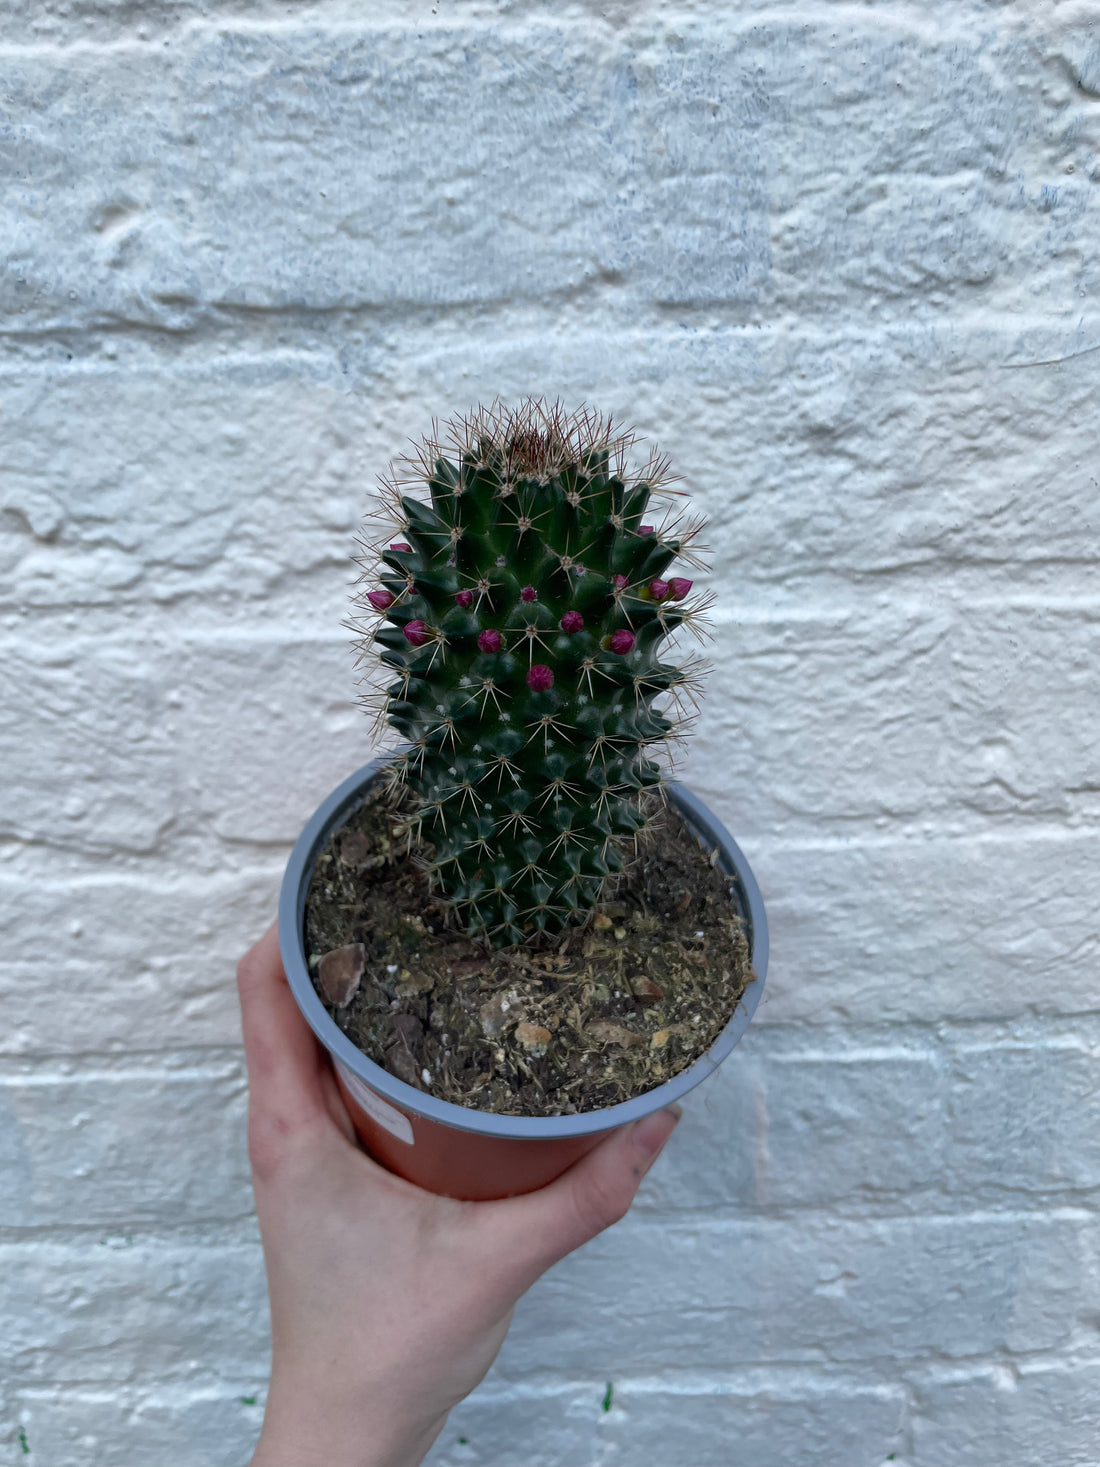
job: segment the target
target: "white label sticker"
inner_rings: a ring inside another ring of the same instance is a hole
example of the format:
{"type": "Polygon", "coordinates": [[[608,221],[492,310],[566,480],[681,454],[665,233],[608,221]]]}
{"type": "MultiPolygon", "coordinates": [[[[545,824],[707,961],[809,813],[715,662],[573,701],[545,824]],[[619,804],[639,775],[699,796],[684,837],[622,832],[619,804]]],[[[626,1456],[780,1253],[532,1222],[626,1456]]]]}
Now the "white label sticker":
{"type": "Polygon", "coordinates": [[[363,1081],[337,1060],[336,1067],[344,1084],[353,1098],[372,1119],[397,1138],[410,1145],[414,1145],[414,1135],[409,1118],[370,1089],[363,1081]]]}

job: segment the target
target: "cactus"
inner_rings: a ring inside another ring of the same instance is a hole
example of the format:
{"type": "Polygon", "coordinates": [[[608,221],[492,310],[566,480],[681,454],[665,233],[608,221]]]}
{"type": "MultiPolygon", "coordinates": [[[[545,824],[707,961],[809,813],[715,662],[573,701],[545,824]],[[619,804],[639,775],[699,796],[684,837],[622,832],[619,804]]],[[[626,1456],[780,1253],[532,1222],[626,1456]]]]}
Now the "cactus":
{"type": "Polygon", "coordinates": [[[442,444],[437,433],[383,481],[391,533],[380,546],[363,539],[356,620],[361,662],[379,659],[397,678],[374,698],[376,715],[407,740],[391,767],[391,789],[403,814],[403,832],[439,897],[453,909],[468,934],[498,947],[584,920],[646,827],[641,791],[661,783],[661,766],[649,754],[683,729],[655,705],[667,693],[678,712],[694,700],[699,664],[661,662],[661,646],[679,625],[697,626],[702,605],[684,605],[692,580],[666,574],[677,556],[698,565],[689,545],[701,526],[669,511],[664,525],[643,522],[669,489],[666,460],[654,457],[637,475],[625,471],[632,433],[612,435],[610,420],[528,400],[512,411],[498,405],[453,424],[442,444]]]}

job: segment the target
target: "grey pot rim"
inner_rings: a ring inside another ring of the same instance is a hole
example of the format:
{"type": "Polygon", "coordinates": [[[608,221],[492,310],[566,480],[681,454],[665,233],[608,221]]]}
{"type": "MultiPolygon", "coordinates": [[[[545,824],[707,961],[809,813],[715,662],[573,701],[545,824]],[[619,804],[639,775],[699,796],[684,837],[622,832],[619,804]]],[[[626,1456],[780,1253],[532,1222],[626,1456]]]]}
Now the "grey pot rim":
{"type": "Polygon", "coordinates": [[[704,1055],[674,1077],[643,1094],[606,1108],[569,1115],[537,1117],[504,1116],[444,1101],[404,1083],[370,1059],[341,1031],[315,991],[306,960],[304,929],[305,903],[315,861],[332,831],[350,815],[367,787],[393,756],[381,756],[370,761],[338,785],[308,820],[293,848],[283,877],[278,910],[278,934],[286,978],[303,1016],[329,1055],[380,1095],[405,1111],[455,1129],[491,1137],[521,1140],[547,1140],[581,1136],[618,1128],[673,1103],[706,1079],[731,1052],[748,1027],[762,995],[768,965],[768,925],[762,896],[749,864],[734,839],[703,802],[678,781],[665,780],[667,792],[705,847],[718,848],[723,867],[731,877],[746,925],[755,977],[746,989],[723,1031],[704,1055]]]}

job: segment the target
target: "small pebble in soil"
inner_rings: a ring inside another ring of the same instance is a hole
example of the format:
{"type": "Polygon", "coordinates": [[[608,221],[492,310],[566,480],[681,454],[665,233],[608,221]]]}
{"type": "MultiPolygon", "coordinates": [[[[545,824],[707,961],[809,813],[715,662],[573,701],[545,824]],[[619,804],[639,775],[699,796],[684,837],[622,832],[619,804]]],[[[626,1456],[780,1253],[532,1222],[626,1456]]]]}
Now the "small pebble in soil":
{"type": "Polygon", "coordinates": [[[527,1017],[514,992],[508,992],[499,994],[479,1007],[479,1016],[482,1032],[489,1038],[496,1037],[509,1024],[522,1022],[527,1017]]]}
{"type": "Polygon", "coordinates": [[[639,975],[632,980],[631,988],[634,998],[640,1003],[644,1005],[659,1003],[664,999],[664,991],[646,975],[639,975]]]}
{"type": "Polygon", "coordinates": [[[371,854],[371,843],[361,830],[350,830],[340,843],[340,860],[354,870],[367,864],[367,859],[371,854]]]}
{"type": "Polygon", "coordinates": [[[516,1031],[516,1038],[525,1050],[536,1055],[544,1054],[552,1036],[549,1030],[537,1024],[529,1022],[523,1022],[518,1025],[516,1031]]]}
{"type": "Polygon", "coordinates": [[[364,944],[355,943],[332,950],[322,956],[318,972],[318,979],[323,995],[328,1003],[338,1008],[346,1006],[359,989],[365,958],[364,944]]]}
{"type": "Polygon", "coordinates": [[[625,1048],[644,1044],[645,1040],[643,1035],[611,1021],[597,1020],[587,1025],[587,1033],[601,1043],[615,1043],[625,1048]]]}

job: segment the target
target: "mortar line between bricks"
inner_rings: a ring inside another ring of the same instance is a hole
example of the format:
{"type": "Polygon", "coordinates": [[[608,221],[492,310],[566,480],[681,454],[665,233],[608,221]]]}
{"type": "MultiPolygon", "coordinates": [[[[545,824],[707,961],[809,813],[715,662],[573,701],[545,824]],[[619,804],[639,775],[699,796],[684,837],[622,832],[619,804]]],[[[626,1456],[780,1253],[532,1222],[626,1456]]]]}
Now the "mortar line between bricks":
{"type": "MultiPolygon", "coordinates": [[[[1026,822],[1006,816],[1002,825],[989,829],[958,829],[929,836],[922,824],[900,825],[888,835],[874,829],[871,816],[851,821],[848,834],[788,836],[743,826],[737,832],[739,842],[757,861],[767,856],[888,853],[919,846],[931,852],[989,847],[1026,851],[1028,846],[1054,842],[1069,851],[1076,845],[1090,846],[1100,834],[1100,819],[1079,822],[1071,827],[1026,822]],[[861,819],[867,820],[867,828],[860,829],[861,819]]],[[[32,871],[21,875],[0,869],[0,890],[23,891],[33,885],[36,890],[63,894],[99,888],[135,886],[168,896],[178,893],[178,863],[171,843],[143,852],[107,847],[91,848],[0,834],[0,845],[37,854],[46,852],[77,864],[69,875],[54,876],[32,871]],[[146,865],[137,872],[130,863],[137,854],[146,865]],[[163,872],[154,869],[153,863],[162,863],[163,872]]],[[[272,901],[294,839],[276,842],[252,841],[242,837],[218,843],[209,854],[215,860],[225,858],[226,863],[202,880],[187,881],[190,891],[219,891],[242,876],[274,882],[272,901]],[[253,862],[245,868],[228,857],[252,852],[253,862]],[[272,865],[262,862],[265,855],[272,857],[272,865]]],[[[688,770],[679,775],[701,795],[714,795],[705,782],[688,770]]],[[[173,952],[170,956],[189,961],[190,952],[173,952]]],[[[1068,1010],[1090,1014],[1094,1008],[1068,1010]]],[[[721,805],[716,801],[716,813],[721,814],[721,805]]]]}
{"type": "MultiPolygon", "coordinates": [[[[732,1363],[727,1367],[682,1367],[625,1369],[612,1375],[616,1391],[633,1387],[660,1394],[683,1396],[725,1394],[767,1392],[777,1378],[830,1392],[836,1382],[843,1389],[897,1394],[906,1388],[897,1378],[898,1373],[930,1379],[979,1376],[1004,1363],[1034,1374],[1065,1368],[1100,1368],[1100,1354],[1077,1351],[1053,1350],[1021,1356],[998,1352],[961,1356],[884,1356],[812,1360],[773,1359],[732,1363]]],[[[495,1371],[479,1389],[479,1397],[491,1401],[516,1397],[537,1399],[548,1384],[551,1398],[571,1391],[593,1391],[591,1375],[582,1376],[567,1367],[542,1366],[537,1380],[528,1380],[523,1372],[495,1371]]]]}
{"type": "MultiPolygon", "coordinates": [[[[651,0],[620,26],[608,21],[601,6],[581,5],[577,19],[548,18],[540,8],[520,9],[503,18],[493,11],[445,17],[424,13],[367,22],[357,15],[327,16],[319,5],[289,18],[235,16],[217,21],[195,16],[161,25],[147,38],[124,35],[104,41],[81,36],[55,45],[47,36],[33,42],[0,44],[0,59],[65,59],[75,55],[108,58],[119,55],[163,58],[165,45],[173,39],[181,50],[190,44],[207,45],[211,39],[279,40],[309,34],[374,41],[405,38],[461,40],[473,33],[490,34],[498,45],[527,41],[537,44],[555,36],[579,36],[626,48],[635,34],[648,35],[657,24],[656,41],[670,31],[700,36],[737,35],[765,26],[789,29],[821,26],[832,31],[846,23],[862,33],[890,35],[901,32],[940,46],[974,38],[977,9],[964,16],[951,9],[946,16],[919,6],[896,3],[885,14],[860,4],[803,3],[791,10],[778,5],[721,17],[720,24],[691,8],[666,8],[651,0]]],[[[1017,33],[1032,33],[1037,29],[1029,14],[1008,16],[1007,28],[1017,33]]],[[[999,41],[1007,27],[989,24],[986,34],[999,41]]],[[[1072,24],[1072,14],[1060,19],[1062,25],[1072,24]]]]}
{"type": "MultiPolygon", "coordinates": [[[[77,348],[84,342],[173,344],[172,356],[161,359],[154,369],[182,377],[199,370],[273,372],[291,365],[311,368],[346,394],[351,388],[328,338],[323,346],[307,338],[337,321],[348,330],[375,326],[380,333],[400,332],[403,344],[365,339],[358,347],[378,352],[371,376],[379,377],[389,356],[428,361],[443,359],[473,330],[490,336],[494,346],[520,345],[552,324],[560,330],[563,311],[578,311],[573,340],[604,340],[611,325],[621,343],[682,342],[682,326],[693,325],[692,347],[733,340],[751,348],[798,343],[819,348],[836,342],[921,343],[934,355],[959,356],[959,345],[976,336],[997,337],[1008,355],[1028,333],[1063,344],[1051,355],[996,362],[997,367],[1042,367],[1077,358],[1094,347],[1084,333],[1100,334],[1100,315],[1013,314],[1009,324],[1004,313],[989,305],[967,304],[950,317],[950,338],[944,343],[942,317],[882,324],[864,310],[813,318],[804,311],[779,313],[737,301],[663,302],[632,289],[631,283],[611,283],[596,274],[535,296],[500,295],[473,301],[462,299],[336,302],[327,306],[296,303],[244,306],[214,298],[198,302],[193,323],[178,328],[132,318],[45,321],[37,326],[13,326],[0,314],[0,340],[32,347],[38,342],[77,348]],[[245,347],[267,323],[296,328],[308,339],[288,345],[284,336],[264,351],[245,347]],[[223,352],[193,360],[180,355],[180,348],[200,347],[219,342],[223,352]],[[225,354],[226,337],[238,337],[241,346],[225,354]],[[452,336],[440,339],[440,311],[452,336]],[[600,301],[607,310],[607,321],[600,321],[600,301]]],[[[148,369],[148,363],[82,358],[38,360],[0,363],[0,373],[106,374],[148,369]]]]}
{"type": "MultiPolygon", "coordinates": [[[[346,394],[351,393],[334,346],[273,344],[270,350],[244,348],[266,321],[297,329],[306,336],[337,321],[345,328],[376,326],[381,333],[398,330],[404,335],[403,360],[443,360],[470,329],[492,332],[496,349],[522,344],[552,323],[560,328],[563,308],[583,309],[585,319],[573,333],[573,340],[603,339],[625,309],[631,323],[615,332],[624,345],[662,341],[675,345],[683,341],[682,326],[694,324],[693,345],[738,340],[751,349],[792,343],[816,346],[838,342],[925,343],[932,355],[959,356],[961,342],[993,334],[1003,339],[1006,353],[1029,333],[1078,345],[1065,356],[994,363],[1000,367],[1040,367],[1072,360],[1094,350],[1091,342],[1081,351],[1082,316],[1012,316],[1010,329],[1002,313],[987,306],[971,306],[952,316],[950,344],[940,341],[943,323],[939,318],[884,326],[862,312],[824,320],[799,314],[747,318],[740,303],[720,300],[665,305],[593,276],[536,297],[499,296],[479,301],[447,300],[425,303],[415,299],[308,307],[295,303],[242,307],[215,300],[199,303],[195,324],[176,329],[138,320],[55,322],[36,327],[8,326],[0,315],[0,339],[14,344],[72,346],[91,341],[170,343],[174,354],[154,362],[82,359],[0,362],[0,375],[103,375],[150,370],[181,376],[199,372],[244,370],[273,372],[289,365],[308,366],[346,394]],[[180,348],[223,342],[228,335],[241,343],[234,352],[187,359],[179,355],[180,348]],[[610,304],[604,329],[594,326],[594,295],[610,304]],[[439,342],[439,313],[444,312],[455,340],[439,342]],[[409,335],[422,339],[410,347],[409,335]]],[[[358,344],[378,355],[367,377],[384,376],[384,365],[399,348],[371,340],[358,344]]],[[[1100,319],[1091,320],[1087,329],[1100,334],[1100,319]]]]}
{"type": "MultiPolygon", "coordinates": [[[[319,626],[302,629],[292,621],[277,626],[259,621],[243,625],[195,625],[190,628],[169,620],[159,603],[138,602],[136,608],[145,613],[145,625],[135,629],[132,619],[118,622],[117,629],[82,632],[65,631],[65,642],[75,659],[81,647],[131,646],[141,634],[165,651],[222,646],[306,648],[317,646],[354,651],[357,639],[344,628],[319,626]]],[[[912,615],[943,623],[946,629],[963,626],[975,610],[998,612],[1014,610],[1073,614],[1084,619],[1100,618],[1100,590],[1072,594],[1006,591],[975,596],[959,592],[957,601],[932,613],[927,612],[927,586],[922,594],[892,596],[891,615],[912,615]]],[[[707,625],[717,633],[730,633],[748,625],[755,628],[840,624],[866,617],[866,600],[833,596],[777,607],[718,602],[707,611],[707,625]]],[[[20,644],[28,653],[34,650],[38,628],[69,618],[76,603],[39,608],[21,615],[20,644]]],[[[1100,559],[1082,559],[1071,563],[1100,573],[1100,559]]],[[[42,647],[56,653],[56,633],[42,637],[42,647]]],[[[1040,564],[1046,569],[1070,562],[1051,557],[1040,564]]],[[[357,709],[358,701],[350,692],[340,705],[357,709]]],[[[1005,569],[1022,562],[1006,560],[996,568],[1005,569]]],[[[118,615],[115,608],[104,609],[108,616],[118,615]]],[[[1041,563],[1029,560],[1026,564],[1033,569],[1041,563]]],[[[711,657],[723,649],[709,647],[711,657]]],[[[12,612],[22,603],[8,603],[12,612]]],[[[136,605],[130,602],[125,609],[131,613],[136,605]]],[[[971,563],[972,570],[984,567],[971,563]]]]}
{"type": "MultiPolygon", "coordinates": [[[[732,1215],[730,1207],[665,1210],[655,1206],[638,1210],[635,1223],[647,1232],[676,1237],[684,1234],[718,1236],[754,1229],[787,1230],[794,1224],[835,1228],[838,1222],[850,1230],[875,1231],[884,1225],[958,1229],[960,1225],[975,1226],[1061,1222],[1095,1227],[1098,1211],[1085,1205],[1044,1205],[1032,1198],[1030,1207],[965,1206],[948,1211],[841,1211],[837,1199],[824,1199],[816,1203],[761,1209],[740,1208],[732,1215]]],[[[212,1214],[173,1224],[140,1214],[86,1223],[39,1222],[22,1225],[8,1223],[0,1227],[0,1246],[18,1250],[46,1244],[67,1247],[91,1241],[97,1246],[111,1246],[110,1240],[125,1238],[125,1247],[199,1246],[217,1250],[261,1245],[252,1230],[255,1225],[254,1211],[222,1215],[212,1214]]]]}
{"type": "MultiPolygon", "coordinates": [[[[878,570],[849,569],[843,573],[811,566],[799,571],[796,585],[818,582],[836,586],[833,590],[792,591],[789,583],[755,578],[748,586],[756,600],[719,601],[708,614],[710,625],[722,632],[741,629],[825,624],[826,630],[846,631],[845,622],[881,616],[883,595],[888,589],[891,615],[905,614],[921,622],[940,625],[945,633],[964,629],[975,612],[1039,612],[1076,617],[1082,623],[1100,618],[1100,595],[1091,584],[1100,576],[1100,556],[990,559],[903,563],[878,570]],[[1042,575],[1054,570],[1077,572],[1082,589],[1070,594],[995,588],[1005,574],[1042,575]],[[990,588],[979,592],[967,588],[966,577],[986,579],[990,588]],[[934,614],[927,610],[930,595],[938,605],[934,614]]],[[[55,656],[59,636],[66,642],[133,643],[137,633],[168,645],[223,639],[240,643],[303,646],[309,643],[344,647],[350,657],[356,648],[354,635],[339,636],[338,615],[311,625],[290,613],[275,627],[261,616],[263,597],[248,593],[234,601],[230,615],[242,618],[231,624],[210,618],[209,594],[201,588],[183,589],[159,597],[139,593],[110,603],[83,597],[76,587],[69,599],[31,604],[12,592],[0,598],[0,614],[7,618],[9,631],[18,625],[24,645],[46,640],[55,656]],[[78,612],[101,623],[95,632],[74,633],[69,622],[78,612]],[[200,617],[189,622],[181,619],[197,611],[200,617]]],[[[332,549],[306,573],[296,576],[292,588],[304,596],[334,593],[333,571],[351,567],[354,526],[347,526],[348,550],[332,549]]],[[[359,487],[365,516],[374,498],[368,482],[359,487]]],[[[75,541],[64,548],[77,556],[89,548],[75,541]]],[[[342,587],[349,594],[353,581],[349,575],[342,587]]],[[[761,659],[771,654],[767,649],[754,654],[761,659]]],[[[349,693],[344,706],[357,706],[349,693]]]]}
{"type": "Polygon", "coordinates": [[[0,1085],[32,1089],[71,1084],[75,1076],[64,1073],[64,1068],[44,1073],[37,1067],[46,1059],[53,1059],[62,1066],[78,1067],[80,1082],[123,1082],[128,1079],[148,1081],[152,1075],[164,1082],[208,1083],[213,1080],[243,1079],[244,1051],[211,1046],[207,1056],[197,1055],[197,1062],[167,1066],[165,1058],[178,1059],[180,1052],[170,1047],[157,1051],[119,1051],[117,1065],[111,1065],[112,1053],[103,1051],[71,1051],[66,1053],[38,1054],[33,1057],[36,1069],[20,1074],[18,1069],[22,1056],[0,1055],[0,1085]],[[200,1061],[205,1057],[210,1061],[205,1064],[200,1061]]]}
{"type": "Polygon", "coordinates": [[[58,1397],[68,1398],[74,1396],[85,1402],[115,1406],[124,1401],[132,1404],[187,1403],[198,1401],[220,1401],[239,1397],[241,1390],[253,1395],[257,1383],[261,1384],[258,1404],[262,1404],[269,1381],[269,1370],[261,1374],[233,1378],[232,1383],[223,1378],[212,1378],[207,1381],[181,1382],[165,1387],[159,1383],[146,1385],[130,1380],[109,1381],[89,1380],[46,1382],[13,1382],[8,1385],[13,1399],[55,1402],[58,1397]]]}
{"type": "MultiPolygon", "coordinates": [[[[793,1394],[832,1394],[835,1390],[895,1397],[910,1384],[928,1385],[945,1381],[977,1379],[1006,1364],[1024,1377],[1100,1368],[1100,1354],[1076,1348],[1020,1353],[1005,1351],[949,1356],[934,1351],[926,1355],[891,1355],[811,1359],[763,1358],[758,1361],[732,1361],[728,1366],[652,1367],[642,1366],[611,1372],[615,1391],[677,1396],[752,1395],[786,1388],[793,1394]]],[[[219,1374],[143,1383],[130,1377],[73,1378],[59,1381],[8,1378],[9,1389],[22,1396],[77,1392],[85,1396],[116,1401],[120,1392],[147,1399],[184,1393],[202,1398],[239,1392],[219,1374]]],[[[595,1386],[591,1372],[580,1373],[576,1368],[540,1365],[537,1377],[523,1370],[509,1371],[506,1364],[495,1370],[477,1390],[477,1398],[489,1404],[513,1399],[557,1398],[565,1394],[596,1392],[597,1400],[605,1390],[604,1378],[595,1386]]],[[[267,1380],[267,1374],[243,1378],[243,1384],[267,1380]]]]}
{"type": "MultiPolygon", "coordinates": [[[[800,1018],[755,1021],[754,1034],[774,1037],[800,1047],[769,1051],[762,1057],[778,1070],[809,1065],[858,1070],[866,1063],[932,1063],[941,1069],[989,1055],[1072,1056],[1095,1061],[1100,1047],[1064,1032],[1069,1025],[1100,1021],[1100,1009],[1069,1014],[1018,1015],[968,1019],[901,1019],[881,1021],[878,1026],[897,1035],[895,1047],[869,1045],[866,1032],[877,1028],[873,1021],[826,1020],[822,1023],[800,1018]],[[1005,1037],[1006,1027],[1018,1031],[1005,1037]],[[1021,1024],[1031,1032],[1018,1033],[1021,1024]]],[[[103,1063],[113,1052],[69,1050],[15,1050],[0,1052],[0,1087],[15,1090],[40,1088],[47,1084],[62,1086],[160,1081],[208,1084],[213,1079],[246,1082],[243,1049],[223,1064],[177,1070],[166,1066],[177,1052],[170,1045],[142,1051],[136,1063],[127,1050],[118,1052],[119,1068],[107,1069],[103,1063]],[[59,1067],[47,1083],[35,1073],[48,1063],[59,1067]]],[[[1023,1196],[1053,1192],[1064,1198],[1095,1196],[1098,1186],[1051,1182],[1031,1189],[1003,1188],[1006,1193],[1023,1196]]],[[[882,1198],[911,1197],[922,1188],[881,1189],[882,1198]]],[[[760,1059],[750,1038],[747,1052],[760,1059]]]]}
{"type": "Polygon", "coordinates": [[[234,1251],[241,1248],[260,1249],[261,1243],[254,1211],[174,1223],[160,1223],[147,1219],[41,1224],[22,1227],[12,1224],[0,1224],[0,1248],[14,1251],[41,1246],[82,1250],[90,1245],[120,1252],[151,1245],[234,1251]]]}
{"type": "MultiPolygon", "coordinates": [[[[764,1031],[794,1040],[797,1047],[774,1051],[768,1058],[775,1064],[824,1063],[857,1066],[869,1061],[947,1059],[955,1052],[1044,1053],[1095,1056],[1100,1052],[1100,1035],[1091,1038],[1077,1028],[1082,1020],[1100,1021],[1099,1008],[1032,1015],[924,1016],[830,1019],[822,1023],[801,1016],[774,1020],[757,1019],[749,1035],[764,1031]]],[[[132,1047],[124,1049],[45,1049],[0,1051],[0,1084],[29,1085],[93,1080],[148,1079],[151,1073],[165,1079],[207,1079],[218,1070],[227,1078],[240,1074],[245,1052],[240,1042],[132,1047]],[[59,1067],[51,1076],[43,1076],[37,1067],[50,1062],[59,1067]]]]}

